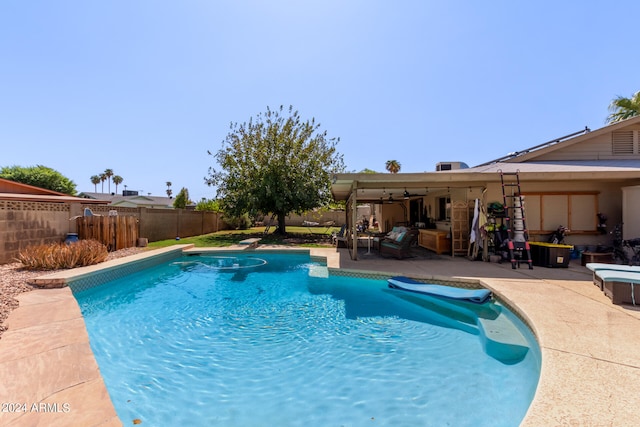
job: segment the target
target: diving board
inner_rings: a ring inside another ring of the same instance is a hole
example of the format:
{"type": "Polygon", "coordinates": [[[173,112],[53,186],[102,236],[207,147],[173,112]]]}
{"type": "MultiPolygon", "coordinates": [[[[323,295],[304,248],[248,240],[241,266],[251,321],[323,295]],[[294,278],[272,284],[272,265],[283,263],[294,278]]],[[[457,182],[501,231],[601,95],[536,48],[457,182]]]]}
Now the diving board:
{"type": "Polygon", "coordinates": [[[239,242],[240,245],[246,245],[250,248],[256,248],[261,240],[261,238],[248,238],[250,239],[246,239],[239,242]]]}

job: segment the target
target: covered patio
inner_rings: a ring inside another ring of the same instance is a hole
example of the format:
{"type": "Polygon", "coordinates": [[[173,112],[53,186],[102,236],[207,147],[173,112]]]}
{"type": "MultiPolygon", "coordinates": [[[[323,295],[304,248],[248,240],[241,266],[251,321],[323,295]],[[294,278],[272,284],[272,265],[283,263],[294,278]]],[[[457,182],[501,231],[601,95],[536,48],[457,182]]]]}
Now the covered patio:
{"type": "MultiPolygon", "coordinates": [[[[599,229],[597,213],[606,212],[611,227],[623,221],[626,207],[627,217],[638,203],[622,194],[635,194],[634,190],[640,181],[637,167],[605,167],[601,166],[497,162],[470,168],[435,172],[386,174],[350,173],[333,175],[332,192],[335,199],[347,201],[346,215],[348,246],[352,259],[359,260],[359,252],[354,250],[362,233],[358,234],[358,206],[365,204],[372,206],[372,216],[379,225],[379,230],[384,233],[399,225],[443,232],[449,240],[446,254],[467,256],[470,245],[470,233],[475,201],[479,200],[481,225],[487,222],[487,204],[504,201],[501,173],[518,174],[525,203],[529,241],[545,241],[559,225],[567,226],[571,231],[571,245],[610,245],[611,238],[599,229]]],[[[509,187],[510,194],[519,190],[509,187]]],[[[635,225],[638,221],[628,221],[629,225],[635,225]]]]}

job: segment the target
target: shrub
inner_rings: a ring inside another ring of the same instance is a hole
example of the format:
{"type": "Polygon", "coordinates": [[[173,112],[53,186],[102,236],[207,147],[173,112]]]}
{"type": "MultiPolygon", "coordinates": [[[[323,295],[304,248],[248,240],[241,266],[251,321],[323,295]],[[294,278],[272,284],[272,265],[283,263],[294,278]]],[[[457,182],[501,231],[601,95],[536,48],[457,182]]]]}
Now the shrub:
{"type": "Polygon", "coordinates": [[[198,211],[222,212],[221,209],[219,200],[211,199],[203,199],[196,204],[195,210],[198,211]]]}
{"type": "Polygon", "coordinates": [[[105,261],[108,255],[107,247],[98,241],[92,240],[82,240],[70,244],[58,243],[30,246],[20,251],[17,260],[23,264],[24,268],[31,270],[47,270],[66,269],[96,264],[105,261]]]}
{"type": "Polygon", "coordinates": [[[245,230],[251,227],[252,221],[248,214],[246,213],[241,216],[235,217],[224,216],[224,220],[232,229],[241,230],[245,230]]]}

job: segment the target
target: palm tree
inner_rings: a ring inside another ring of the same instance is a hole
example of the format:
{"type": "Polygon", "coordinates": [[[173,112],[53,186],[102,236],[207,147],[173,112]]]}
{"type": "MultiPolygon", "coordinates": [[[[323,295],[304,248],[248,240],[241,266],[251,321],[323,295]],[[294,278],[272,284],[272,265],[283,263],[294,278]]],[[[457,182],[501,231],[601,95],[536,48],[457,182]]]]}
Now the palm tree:
{"type": "Polygon", "coordinates": [[[640,115],[640,91],[638,91],[630,98],[619,96],[612,100],[611,104],[609,106],[609,110],[611,113],[606,120],[607,123],[615,123],[633,117],[640,115]]]}
{"type": "Polygon", "coordinates": [[[394,174],[399,172],[401,168],[401,164],[396,160],[390,160],[385,163],[385,167],[387,171],[394,174]]]}
{"type": "Polygon", "coordinates": [[[96,175],[94,175],[90,177],[91,183],[94,184],[94,189],[97,194],[97,184],[101,182],[101,180],[100,176],[96,175]]]}
{"type": "Polygon", "coordinates": [[[114,173],[112,169],[106,169],[104,173],[105,177],[106,175],[106,179],[108,182],[108,187],[109,193],[111,193],[110,189],[110,185],[111,181],[110,180],[114,173]]]}
{"type": "Polygon", "coordinates": [[[166,183],[167,188],[166,193],[169,198],[171,198],[172,192],[171,188],[172,182],[168,181],[166,183]]]}
{"type": "Polygon", "coordinates": [[[115,192],[118,193],[118,185],[122,183],[123,182],[123,178],[121,176],[117,175],[113,176],[112,180],[116,187],[115,192]]]}
{"type": "Polygon", "coordinates": [[[104,183],[107,179],[105,173],[103,173],[99,175],[100,180],[102,184],[101,191],[103,194],[104,192],[104,183]]]}

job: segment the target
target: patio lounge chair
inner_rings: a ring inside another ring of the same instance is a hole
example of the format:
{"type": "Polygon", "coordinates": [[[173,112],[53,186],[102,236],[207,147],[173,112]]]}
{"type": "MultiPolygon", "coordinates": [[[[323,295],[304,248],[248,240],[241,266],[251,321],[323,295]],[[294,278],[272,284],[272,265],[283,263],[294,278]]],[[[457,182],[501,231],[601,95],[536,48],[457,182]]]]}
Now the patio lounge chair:
{"type": "Polygon", "coordinates": [[[586,267],[593,272],[593,283],[602,290],[604,290],[604,283],[601,277],[597,273],[604,270],[610,270],[636,273],[640,275],[640,266],[633,266],[613,264],[601,263],[587,263],[586,267]]]}
{"type": "Polygon", "coordinates": [[[347,237],[345,236],[346,232],[347,226],[348,225],[344,224],[337,233],[333,233],[332,236],[332,244],[336,246],[337,247],[346,247],[346,245],[347,237]],[[342,245],[340,244],[342,241],[342,245]]]}
{"type": "Polygon", "coordinates": [[[611,299],[613,304],[631,304],[636,305],[635,288],[640,285],[640,273],[633,271],[605,270],[598,270],[594,273],[602,281],[602,289],[605,295],[611,299]]]}
{"type": "Polygon", "coordinates": [[[379,247],[381,255],[389,254],[399,259],[411,257],[411,247],[416,238],[418,233],[418,229],[407,229],[403,227],[398,227],[398,231],[394,226],[394,231],[388,234],[385,238],[380,241],[380,245],[379,247]]]}

